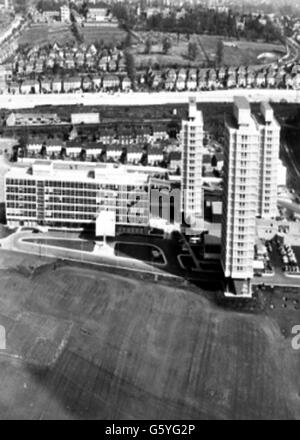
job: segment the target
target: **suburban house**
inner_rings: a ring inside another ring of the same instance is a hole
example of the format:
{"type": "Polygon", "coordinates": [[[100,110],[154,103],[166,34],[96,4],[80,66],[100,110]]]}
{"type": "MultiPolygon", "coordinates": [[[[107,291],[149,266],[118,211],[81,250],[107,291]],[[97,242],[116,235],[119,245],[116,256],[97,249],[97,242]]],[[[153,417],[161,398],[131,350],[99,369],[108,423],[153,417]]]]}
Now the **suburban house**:
{"type": "Polygon", "coordinates": [[[229,67],[227,72],[228,76],[234,75],[235,77],[236,73],[236,68],[233,66],[231,66],[229,67]]]}
{"type": "Polygon", "coordinates": [[[42,73],[44,69],[44,60],[40,59],[39,58],[36,62],[35,68],[35,72],[38,73],[42,73]]]}
{"type": "Polygon", "coordinates": [[[218,71],[218,79],[222,81],[223,80],[225,79],[226,73],[226,69],[223,67],[221,67],[218,71]]]}
{"type": "Polygon", "coordinates": [[[208,88],[210,88],[211,89],[216,87],[217,79],[217,75],[215,70],[214,69],[210,69],[208,74],[208,78],[207,82],[208,88]]]}
{"type": "Polygon", "coordinates": [[[181,70],[180,71],[180,76],[178,73],[178,77],[176,83],[176,90],[181,91],[185,90],[186,86],[186,73],[184,76],[181,70]]]}
{"type": "Polygon", "coordinates": [[[118,76],[116,75],[108,75],[108,74],[103,77],[103,83],[102,87],[104,90],[117,89],[120,85],[120,81],[118,76]]]}
{"type": "Polygon", "coordinates": [[[246,76],[247,80],[246,78],[247,85],[248,87],[252,87],[254,85],[255,81],[255,75],[253,71],[251,71],[247,73],[247,78],[246,76]]]}
{"type": "Polygon", "coordinates": [[[185,82],[187,77],[187,73],[185,69],[184,68],[180,68],[182,69],[179,69],[177,77],[177,80],[180,80],[185,82]]]}
{"type": "Polygon", "coordinates": [[[63,85],[64,92],[67,92],[65,93],[80,91],[81,89],[81,78],[77,76],[72,76],[74,77],[70,77],[64,78],[63,85]]]}
{"type": "Polygon", "coordinates": [[[41,81],[41,93],[50,93],[52,92],[51,83],[51,79],[47,78],[46,78],[41,81]]]}
{"type": "Polygon", "coordinates": [[[296,64],[292,67],[291,74],[294,75],[300,72],[300,65],[298,64],[296,64]]]}
{"type": "Polygon", "coordinates": [[[99,91],[101,89],[102,83],[102,77],[100,76],[93,76],[92,81],[94,90],[99,91]]]}
{"type": "Polygon", "coordinates": [[[174,84],[177,78],[177,75],[175,70],[173,69],[169,69],[167,73],[167,79],[169,79],[173,81],[173,85],[174,84]]]}
{"type": "Polygon", "coordinates": [[[127,76],[125,76],[122,80],[122,89],[123,91],[127,91],[131,89],[131,81],[129,77],[127,76]]]}
{"type": "Polygon", "coordinates": [[[57,93],[61,93],[62,89],[62,82],[61,78],[58,77],[54,77],[52,81],[52,92],[57,93]]]}
{"type": "Polygon", "coordinates": [[[175,86],[176,79],[171,78],[167,77],[167,79],[165,81],[165,89],[169,91],[173,90],[175,86]]]}
{"type": "Polygon", "coordinates": [[[278,88],[283,87],[284,83],[284,77],[280,74],[277,73],[274,79],[275,83],[275,86],[278,88]]]}
{"type": "Polygon", "coordinates": [[[275,85],[275,76],[273,72],[269,72],[266,77],[266,82],[268,87],[274,87],[275,85]]]}
{"type": "Polygon", "coordinates": [[[202,74],[200,76],[199,74],[198,85],[198,89],[205,89],[207,86],[206,75],[202,74]]]}
{"type": "Polygon", "coordinates": [[[152,87],[155,89],[159,87],[161,85],[162,81],[161,75],[157,73],[155,73],[153,77],[153,80],[152,87]]]}
{"type": "Polygon", "coordinates": [[[300,88],[300,72],[299,73],[295,73],[297,74],[293,77],[293,88],[299,90],[300,88]]]}
{"type": "Polygon", "coordinates": [[[93,87],[93,83],[91,79],[89,78],[91,77],[85,76],[82,80],[82,89],[85,93],[86,92],[92,91],[93,87]]]}
{"type": "Polygon", "coordinates": [[[28,76],[29,75],[34,71],[34,66],[33,62],[29,62],[27,65],[26,63],[25,72],[28,76]]]}
{"type": "Polygon", "coordinates": [[[256,76],[255,82],[257,87],[264,87],[266,82],[265,75],[263,72],[258,72],[256,76]]]}
{"type": "Polygon", "coordinates": [[[239,67],[237,71],[238,76],[239,75],[243,75],[245,76],[247,72],[246,67],[242,65],[240,66],[239,67]]]}
{"type": "Polygon", "coordinates": [[[126,58],[122,57],[118,59],[118,71],[121,72],[125,71],[126,69],[126,64],[125,59],[126,58]]]}
{"type": "Polygon", "coordinates": [[[186,86],[188,90],[193,91],[197,89],[197,78],[192,77],[188,76],[190,77],[188,78],[186,86]]]}
{"type": "Polygon", "coordinates": [[[51,57],[49,57],[46,62],[46,68],[52,69],[53,68],[55,63],[53,58],[51,57]]]}
{"type": "Polygon", "coordinates": [[[245,74],[239,74],[237,79],[237,83],[238,87],[246,87],[247,83],[246,77],[245,74]]]}
{"type": "Polygon", "coordinates": [[[38,81],[37,80],[33,80],[27,79],[28,80],[24,80],[21,85],[20,90],[22,94],[39,93],[40,93],[40,85],[38,81]]]}
{"type": "Polygon", "coordinates": [[[12,94],[19,94],[20,92],[20,86],[19,82],[13,81],[12,81],[9,86],[9,92],[12,94]]]}
{"type": "Polygon", "coordinates": [[[236,87],[236,74],[234,73],[235,74],[230,74],[227,79],[227,87],[230,88],[236,87]]]}
{"type": "Polygon", "coordinates": [[[98,68],[102,71],[107,71],[107,59],[105,58],[101,58],[98,63],[98,68]]]}
{"type": "Polygon", "coordinates": [[[286,74],[285,77],[284,82],[285,80],[285,86],[288,88],[292,88],[293,86],[293,79],[291,75],[290,74],[286,74]]]}

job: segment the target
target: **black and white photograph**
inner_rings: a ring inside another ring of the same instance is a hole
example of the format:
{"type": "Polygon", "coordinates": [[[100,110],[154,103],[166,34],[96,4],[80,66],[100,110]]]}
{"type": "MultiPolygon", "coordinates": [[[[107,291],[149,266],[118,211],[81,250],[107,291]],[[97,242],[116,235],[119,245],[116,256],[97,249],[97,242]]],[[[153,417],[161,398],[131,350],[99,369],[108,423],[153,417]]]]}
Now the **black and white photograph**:
{"type": "Polygon", "coordinates": [[[101,438],[200,437],[202,421],[300,420],[300,0],[0,0],[0,420],[94,420],[101,422],[101,438]]]}

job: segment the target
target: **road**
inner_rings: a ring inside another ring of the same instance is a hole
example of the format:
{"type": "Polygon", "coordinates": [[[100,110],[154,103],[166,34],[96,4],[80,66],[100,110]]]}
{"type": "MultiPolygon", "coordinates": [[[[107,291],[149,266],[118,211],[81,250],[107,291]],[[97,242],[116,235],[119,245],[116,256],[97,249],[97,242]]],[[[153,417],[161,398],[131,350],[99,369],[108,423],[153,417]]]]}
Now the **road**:
{"type": "Polygon", "coordinates": [[[205,91],[189,92],[155,92],[151,93],[145,92],[116,93],[112,94],[106,93],[86,93],[64,94],[45,94],[15,95],[5,94],[1,95],[1,108],[12,109],[32,108],[36,106],[55,105],[75,105],[92,106],[99,105],[122,106],[177,104],[187,103],[190,96],[195,96],[198,103],[207,102],[215,103],[220,102],[229,103],[233,102],[233,96],[245,96],[251,103],[260,102],[264,100],[268,100],[275,103],[284,102],[300,104],[300,90],[284,89],[231,89],[229,90],[205,91]]]}

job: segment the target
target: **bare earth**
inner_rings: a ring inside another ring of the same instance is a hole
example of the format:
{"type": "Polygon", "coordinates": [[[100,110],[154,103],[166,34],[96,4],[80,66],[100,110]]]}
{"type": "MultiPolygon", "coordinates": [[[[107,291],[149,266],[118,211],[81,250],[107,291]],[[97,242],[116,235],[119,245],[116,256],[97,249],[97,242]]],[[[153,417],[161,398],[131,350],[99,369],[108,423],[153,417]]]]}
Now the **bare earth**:
{"type": "Polygon", "coordinates": [[[100,271],[67,267],[55,268],[47,266],[34,272],[32,268],[45,263],[32,256],[28,261],[19,254],[14,261],[14,253],[0,251],[0,323],[7,329],[7,349],[0,352],[0,419],[54,419],[92,418],[103,419],[163,419],[300,418],[299,379],[300,351],[293,351],[289,340],[283,337],[275,320],[271,316],[243,314],[219,309],[207,300],[203,292],[196,293],[104,273],[100,271]]]}

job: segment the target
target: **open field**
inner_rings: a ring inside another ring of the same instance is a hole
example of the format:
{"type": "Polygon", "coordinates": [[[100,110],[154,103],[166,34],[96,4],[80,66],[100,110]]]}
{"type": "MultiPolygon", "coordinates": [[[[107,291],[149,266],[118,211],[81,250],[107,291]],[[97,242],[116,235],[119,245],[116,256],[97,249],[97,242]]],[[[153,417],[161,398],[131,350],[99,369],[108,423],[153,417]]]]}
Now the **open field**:
{"type": "Polygon", "coordinates": [[[21,44],[28,44],[31,46],[47,44],[47,43],[54,44],[55,42],[60,43],[64,45],[68,42],[74,41],[75,38],[70,29],[70,26],[61,23],[57,23],[50,25],[46,23],[42,23],[37,25],[32,26],[24,31],[20,37],[18,43],[21,44]]]}
{"type": "Polygon", "coordinates": [[[0,297],[1,313],[0,320],[15,331],[8,332],[7,345],[14,357],[0,356],[0,419],[28,418],[35,419],[71,418],[128,419],[161,419],[300,418],[299,380],[300,352],[291,350],[290,340],[282,335],[280,328],[272,316],[235,313],[218,308],[205,298],[206,293],[166,287],[87,269],[48,266],[29,276],[16,270],[1,271],[0,297]],[[28,342],[22,335],[27,327],[35,344],[34,361],[27,356],[28,342]],[[51,357],[43,344],[36,344],[41,339],[52,347],[51,357]],[[22,353],[22,359],[17,358],[22,353]]]}
{"type": "Polygon", "coordinates": [[[249,65],[257,65],[263,62],[257,59],[258,55],[267,52],[275,53],[278,57],[285,53],[285,47],[281,45],[264,43],[265,42],[254,42],[242,40],[233,40],[227,41],[221,36],[199,35],[191,37],[191,40],[198,42],[200,50],[195,60],[188,59],[188,38],[184,35],[180,35],[179,41],[176,34],[167,34],[172,42],[172,47],[167,55],[162,53],[162,41],[165,34],[159,33],[148,33],[143,32],[138,34],[142,40],[135,46],[136,63],[138,68],[144,68],[151,64],[153,66],[157,64],[162,67],[171,66],[186,66],[201,67],[208,59],[213,62],[215,60],[218,41],[221,39],[224,43],[224,51],[223,64],[228,66],[249,65]],[[150,54],[145,54],[145,46],[144,42],[149,35],[153,35],[153,46],[150,54]]]}
{"type": "Polygon", "coordinates": [[[100,26],[102,27],[97,26],[93,27],[91,26],[80,28],[80,30],[83,34],[85,43],[89,44],[103,41],[104,44],[111,44],[116,45],[123,41],[126,35],[125,31],[117,27],[116,28],[103,25],[105,26],[100,26]]]}

